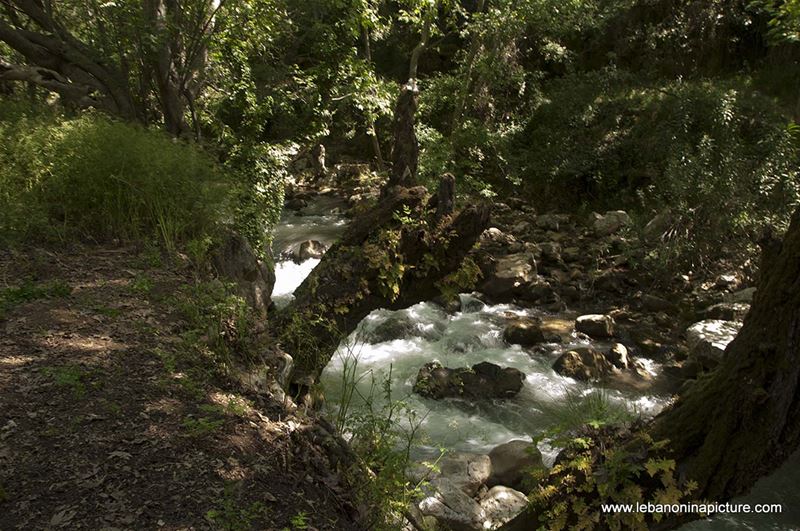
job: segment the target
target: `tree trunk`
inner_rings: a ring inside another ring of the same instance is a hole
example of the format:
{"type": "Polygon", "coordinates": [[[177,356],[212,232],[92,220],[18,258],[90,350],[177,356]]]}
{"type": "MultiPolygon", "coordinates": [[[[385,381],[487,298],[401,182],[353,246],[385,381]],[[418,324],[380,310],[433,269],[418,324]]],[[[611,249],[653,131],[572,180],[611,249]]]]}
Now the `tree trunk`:
{"type": "Polygon", "coordinates": [[[437,296],[446,277],[460,268],[465,257],[488,224],[488,207],[472,206],[453,216],[446,216],[439,220],[429,205],[429,194],[424,187],[407,188],[397,187],[374,207],[354,222],[339,241],[325,255],[321,262],[295,292],[295,300],[274,319],[281,345],[295,360],[294,382],[309,385],[316,381],[343,339],[372,311],[379,308],[401,309],[437,296]]]}
{"type": "Polygon", "coordinates": [[[395,108],[394,119],[394,143],[392,153],[392,166],[388,183],[383,192],[388,192],[394,186],[410,187],[415,185],[418,166],[419,149],[415,131],[415,118],[418,102],[418,90],[414,82],[410,82],[402,88],[395,108]]]}
{"type": "Polygon", "coordinates": [[[152,57],[148,57],[157,85],[160,104],[166,130],[174,136],[186,136],[190,130],[185,118],[185,111],[181,81],[175,62],[183,55],[176,34],[168,26],[170,15],[175,16],[179,9],[175,0],[149,0],[146,4],[150,21],[158,38],[158,47],[152,57]]]}
{"type": "MultiPolygon", "coordinates": [[[[774,470],[800,446],[800,209],[797,210],[783,242],[762,244],[764,251],[759,288],[739,336],[727,347],[722,364],[710,377],[701,379],[672,406],[656,417],[646,429],[654,440],[669,440],[668,448],[677,463],[677,477],[697,482],[697,489],[690,495],[694,499],[722,503],[747,492],[759,478],[774,470]]],[[[545,507],[532,506],[502,529],[518,530],[535,528],[545,507]]],[[[692,514],[681,517],[672,517],[650,526],[659,529],[671,529],[701,515],[692,514]]]]}

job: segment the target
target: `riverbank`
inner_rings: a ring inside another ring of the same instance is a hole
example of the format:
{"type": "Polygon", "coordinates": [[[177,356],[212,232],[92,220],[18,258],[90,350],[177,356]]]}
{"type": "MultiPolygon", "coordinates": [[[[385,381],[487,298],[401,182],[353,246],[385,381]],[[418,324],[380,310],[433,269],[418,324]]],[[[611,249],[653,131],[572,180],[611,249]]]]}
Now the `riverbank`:
{"type": "Polygon", "coordinates": [[[184,260],[171,261],[159,253],[123,248],[77,246],[59,250],[31,249],[0,254],[0,331],[0,529],[357,529],[358,504],[321,443],[332,436],[329,425],[310,416],[289,413],[267,394],[253,394],[228,379],[198,372],[181,356],[200,356],[194,348],[211,341],[200,334],[182,309],[204,302],[190,297],[199,284],[194,269],[184,260]]]}

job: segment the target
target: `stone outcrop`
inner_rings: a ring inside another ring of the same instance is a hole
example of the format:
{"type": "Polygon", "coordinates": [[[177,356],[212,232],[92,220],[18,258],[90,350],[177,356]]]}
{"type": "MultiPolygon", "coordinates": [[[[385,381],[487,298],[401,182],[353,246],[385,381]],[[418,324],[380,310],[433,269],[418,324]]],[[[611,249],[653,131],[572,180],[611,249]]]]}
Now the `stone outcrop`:
{"type": "Polygon", "coordinates": [[[218,243],[211,251],[211,263],[218,275],[235,283],[237,292],[258,314],[265,316],[271,303],[271,296],[275,281],[275,275],[273,267],[260,260],[244,237],[233,231],[227,230],[223,234],[218,243]]]}
{"type": "Polygon", "coordinates": [[[422,515],[435,518],[437,522],[445,528],[454,531],[477,531],[483,529],[483,524],[486,520],[486,513],[478,502],[466,494],[457,486],[445,479],[438,479],[431,482],[425,489],[430,494],[420,501],[417,506],[422,515]]]}
{"type": "Polygon", "coordinates": [[[499,528],[519,514],[528,505],[528,499],[522,492],[503,486],[495,486],[480,498],[479,505],[484,514],[484,520],[482,529],[494,530],[499,528]]]}

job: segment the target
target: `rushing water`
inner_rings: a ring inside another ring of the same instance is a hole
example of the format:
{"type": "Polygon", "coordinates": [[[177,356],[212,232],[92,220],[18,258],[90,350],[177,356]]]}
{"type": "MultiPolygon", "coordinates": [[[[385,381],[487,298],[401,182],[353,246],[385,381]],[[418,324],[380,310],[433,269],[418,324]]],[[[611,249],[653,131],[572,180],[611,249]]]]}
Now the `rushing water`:
{"type": "MultiPolygon", "coordinates": [[[[505,344],[502,338],[503,328],[510,318],[536,315],[546,318],[559,318],[509,305],[485,305],[470,294],[461,296],[461,311],[451,314],[432,303],[424,302],[402,311],[378,310],[369,315],[343,344],[321,377],[331,414],[335,415],[341,398],[343,374],[356,363],[357,390],[363,396],[373,395],[377,404],[382,400],[383,383],[389,379],[393,399],[403,399],[416,414],[421,426],[420,443],[415,450],[417,456],[433,455],[441,448],[480,453],[513,439],[528,439],[552,427],[554,418],[546,413],[567,394],[589,393],[593,388],[556,374],[551,365],[562,351],[588,343],[574,335],[564,343],[534,352],[505,344]],[[486,361],[521,370],[526,376],[526,384],[516,398],[475,403],[462,400],[433,400],[411,393],[416,376],[422,365],[435,360],[448,367],[463,367],[486,361]]],[[[346,220],[337,210],[342,204],[333,199],[323,198],[310,205],[299,215],[286,212],[274,235],[273,246],[278,257],[274,298],[279,306],[290,302],[294,290],[320,261],[311,259],[299,264],[279,257],[310,238],[331,245],[345,228],[346,220]]],[[[712,519],[685,525],[683,529],[695,531],[742,530],[769,530],[784,531],[800,529],[800,491],[797,487],[799,454],[790,459],[777,473],[761,480],[751,494],[737,501],[743,503],[783,503],[782,515],[720,515],[712,519]]],[[[650,417],[666,405],[668,398],[662,395],[628,391],[606,390],[609,399],[650,417]]],[[[545,443],[539,443],[546,463],[551,464],[556,452],[545,443]]],[[[643,359],[649,372],[656,374],[660,367],[643,359]]],[[[399,422],[409,424],[409,418],[401,418],[399,422]]]]}
{"type": "MultiPolygon", "coordinates": [[[[570,343],[552,347],[547,353],[533,355],[518,346],[508,346],[502,339],[503,326],[509,318],[532,315],[530,311],[508,305],[485,306],[469,295],[462,295],[463,310],[450,315],[432,303],[422,303],[398,312],[378,310],[369,315],[339,351],[323,374],[322,381],[327,396],[334,406],[339,402],[344,362],[358,359],[359,393],[365,396],[369,394],[372,381],[383,382],[391,372],[391,386],[393,397],[403,399],[411,409],[423,416],[421,433],[424,442],[417,450],[434,452],[441,447],[484,454],[496,446],[514,439],[529,439],[552,426],[552,417],[547,414],[547,405],[561,400],[567,392],[582,393],[590,390],[571,379],[558,375],[551,367],[558,355],[566,349],[585,344],[576,338],[570,343]],[[449,367],[466,367],[485,361],[521,370],[526,376],[526,383],[519,395],[511,399],[476,402],[453,399],[432,401],[411,392],[419,368],[434,359],[449,367]],[[374,336],[385,326],[399,323],[412,323],[411,329],[406,325],[404,337],[394,339],[374,336]]],[[[609,391],[611,400],[635,406],[646,416],[663,407],[666,398],[609,391]]],[[[544,445],[544,456],[551,459],[556,456],[544,445]]]]}

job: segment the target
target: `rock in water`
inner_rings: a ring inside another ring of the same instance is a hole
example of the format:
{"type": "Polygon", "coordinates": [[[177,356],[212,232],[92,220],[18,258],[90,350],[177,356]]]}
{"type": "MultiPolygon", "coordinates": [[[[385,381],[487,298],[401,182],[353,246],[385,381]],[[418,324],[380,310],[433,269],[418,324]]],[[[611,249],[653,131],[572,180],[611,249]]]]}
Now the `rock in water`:
{"type": "Polygon", "coordinates": [[[479,504],[484,513],[485,520],[483,523],[483,529],[488,529],[492,530],[497,529],[512,519],[525,509],[528,503],[527,497],[522,492],[503,486],[495,486],[479,499],[479,504]]]}
{"type": "Polygon", "coordinates": [[[722,358],[725,350],[729,343],[735,338],[742,326],[742,323],[729,321],[709,319],[691,325],[686,331],[687,343],[690,350],[689,358],[699,362],[704,368],[712,368],[718,365],[722,358]]]}
{"type": "Polygon", "coordinates": [[[420,395],[433,399],[454,398],[458,397],[476,399],[509,398],[517,395],[522,388],[526,376],[519,370],[512,368],[503,368],[492,363],[484,362],[474,365],[470,368],[459,368],[453,369],[444,367],[438,362],[431,362],[422,367],[419,372],[413,390],[420,395]]]}
{"type": "Polygon", "coordinates": [[[301,243],[294,254],[293,259],[297,262],[302,262],[309,259],[320,259],[328,249],[328,246],[323,243],[316,240],[308,240],[301,243]]]}
{"type": "Polygon", "coordinates": [[[291,199],[286,202],[286,208],[295,211],[299,211],[308,206],[308,201],[299,197],[291,199]]]}
{"type": "Polygon", "coordinates": [[[613,337],[614,333],[614,321],[611,316],[599,314],[590,314],[578,317],[575,326],[577,331],[585,334],[593,338],[604,338],[613,337]]]}
{"type": "Polygon", "coordinates": [[[491,460],[491,475],[485,484],[490,487],[501,485],[517,489],[522,488],[524,479],[529,476],[531,471],[545,468],[542,462],[542,455],[534,443],[523,440],[513,440],[496,447],[490,451],[489,456],[491,460]]]}
{"type": "Polygon", "coordinates": [[[552,368],[559,374],[582,381],[587,381],[597,379],[612,372],[614,367],[609,360],[600,352],[590,347],[583,347],[566,352],[559,357],[552,368]]]}
{"type": "Polygon", "coordinates": [[[627,348],[622,343],[615,343],[604,356],[617,368],[623,370],[630,368],[631,364],[627,348]]]}
{"type": "Polygon", "coordinates": [[[527,319],[518,319],[509,324],[504,330],[503,334],[503,338],[507,343],[519,345],[528,347],[545,342],[546,339],[541,327],[541,320],[527,319]]]}

